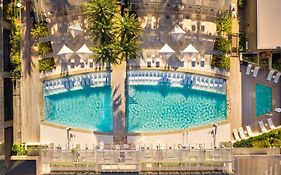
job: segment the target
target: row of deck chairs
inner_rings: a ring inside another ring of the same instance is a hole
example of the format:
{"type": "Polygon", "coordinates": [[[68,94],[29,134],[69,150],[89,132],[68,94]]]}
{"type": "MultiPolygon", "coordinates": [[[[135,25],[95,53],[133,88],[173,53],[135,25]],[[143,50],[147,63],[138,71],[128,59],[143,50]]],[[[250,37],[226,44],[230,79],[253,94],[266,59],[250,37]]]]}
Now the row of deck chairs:
{"type": "MultiPolygon", "coordinates": [[[[277,84],[281,75],[281,73],[274,70],[270,70],[267,76],[267,80],[270,81],[274,80],[272,81],[277,84]]],[[[260,68],[259,66],[255,66],[254,69],[252,64],[248,64],[246,71],[246,75],[251,75],[249,74],[253,73],[253,77],[255,78],[259,75],[258,74],[260,68]]]]}
{"type": "MultiPolygon", "coordinates": [[[[252,131],[251,127],[248,125],[244,128],[246,128],[246,132],[241,126],[237,131],[237,129],[233,129],[233,135],[235,140],[248,139],[246,138],[252,137],[256,135],[257,135],[259,134],[254,134],[252,131]]],[[[274,124],[273,123],[271,118],[268,118],[267,120],[268,126],[268,130],[265,126],[264,122],[262,121],[260,121],[258,122],[260,130],[261,130],[261,133],[264,133],[272,129],[275,129],[276,128],[274,124]]]]}
{"type": "Polygon", "coordinates": [[[273,79],[274,83],[278,83],[279,79],[281,75],[281,73],[279,72],[278,72],[275,74],[276,71],[274,70],[270,70],[267,76],[267,80],[270,81],[272,81],[273,79]]]}
{"type": "Polygon", "coordinates": [[[260,68],[259,66],[255,66],[255,68],[251,68],[254,66],[252,64],[248,64],[246,71],[246,75],[250,75],[250,73],[253,73],[253,77],[256,78],[258,76],[258,72],[260,68]]]}

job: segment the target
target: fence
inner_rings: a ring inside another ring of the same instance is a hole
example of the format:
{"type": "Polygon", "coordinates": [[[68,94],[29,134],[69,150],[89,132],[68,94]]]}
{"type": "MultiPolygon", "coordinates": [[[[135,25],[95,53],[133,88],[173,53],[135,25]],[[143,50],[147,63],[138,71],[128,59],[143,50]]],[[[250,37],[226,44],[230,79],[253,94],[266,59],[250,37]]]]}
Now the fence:
{"type": "Polygon", "coordinates": [[[153,149],[131,150],[100,150],[96,149],[88,150],[64,150],[46,149],[40,151],[41,163],[51,172],[65,171],[94,172],[145,172],[178,171],[227,171],[231,170],[233,158],[231,149],[153,149]]]}

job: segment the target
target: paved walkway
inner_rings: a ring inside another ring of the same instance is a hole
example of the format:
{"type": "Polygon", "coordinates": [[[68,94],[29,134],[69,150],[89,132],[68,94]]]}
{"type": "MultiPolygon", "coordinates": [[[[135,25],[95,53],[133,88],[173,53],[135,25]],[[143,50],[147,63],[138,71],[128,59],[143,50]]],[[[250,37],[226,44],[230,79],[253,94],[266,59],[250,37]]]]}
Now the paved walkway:
{"type": "MultiPolygon", "coordinates": [[[[230,62],[231,66],[229,74],[230,75],[227,84],[227,98],[228,116],[228,120],[231,124],[232,129],[241,127],[242,123],[242,115],[241,108],[242,104],[241,89],[242,84],[241,77],[240,66],[240,62],[239,57],[231,57],[230,62]]],[[[239,33],[239,26],[237,18],[232,19],[232,33],[237,34],[235,33],[239,33]]],[[[232,3],[235,4],[235,0],[232,0],[232,3]]],[[[234,46],[236,46],[235,44],[234,42],[234,46]]]]}
{"type": "MultiPolygon", "coordinates": [[[[14,125],[14,130],[15,136],[21,136],[19,131],[21,128],[21,135],[22,133],[21,141],[26,143],[27,142],[39,142],[40,140],[39,136],[40,132],[40,120],[41,122],[40,113],[40,109],[41,111],[40,105],[42,102],[42,96],[41,98],[42,90],[42,86],[41,82],[39,78],[38,63],[38,57],[32,55],[32,45],[30,33],[31,27],[31,22],[29,16],[30,10],[31,8],[28,2],[26,6],[27,11],[22,13],[22,39],[23,43],[22,52],[22,67],[21,90],[21,99],[20,103],[18,107],[21,107],[21,112],[19,115],[15,116],[14,120],[19,120],[15,127],[14,125]]],[[[14,139],[20,139],[19,137],[14,139]]]]}
{"type": "Polygon", "coordinates": [[[126,69],[126,62],[121,63],[123,64],[113,66],[112,69],[111,79],[112,91],[113,114],[113,121],[114,125],[113,130],[115,134],[115,138],[114,140],[117,142],[122,141],[119,139],[122,139],[122,135],[125,134],[126,130],[126,119],[125,112],[126,104],[125,89],[126,69]],[[118,138],[117,140],[116,138],[117,136],[118,138]]]}

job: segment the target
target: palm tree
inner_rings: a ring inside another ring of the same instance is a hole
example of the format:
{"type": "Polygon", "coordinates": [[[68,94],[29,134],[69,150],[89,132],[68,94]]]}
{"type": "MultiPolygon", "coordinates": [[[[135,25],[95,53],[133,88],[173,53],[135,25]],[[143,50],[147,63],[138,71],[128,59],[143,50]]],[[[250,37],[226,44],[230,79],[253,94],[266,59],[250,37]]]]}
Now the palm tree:
{"type": "Polygon", "coordinates": [[[137,53],[140,49],[138,45],[138,38],[140,34],[141,30],[140,24],[135,14],[125,14],[124,16],[120,16],[117,24],[117,28],[118,36],[117,35],[118,41],[118,47],[120,56],[120,60],[128,62],[128,60],[135,59],[137,55],[137,53]]]}
{"type": "Polygon", "coordinates": [[[88,20],[90,31],[90,35],[94,41],[96,41],[97,46],[94,49],[95,53],[95,62],[101,63],[104,65],[105,63],[116,64],[118,63],[118,58],[114,56],[116,56],[116,48],[114,47],[115,39],[115,33],[114,26],[115,28],[114,20],[116,12],[117,7],[117,3],[116,0],[91,0],[91,1],[85,4],[84,6],[84,10],[88,15],[88,20]]]}

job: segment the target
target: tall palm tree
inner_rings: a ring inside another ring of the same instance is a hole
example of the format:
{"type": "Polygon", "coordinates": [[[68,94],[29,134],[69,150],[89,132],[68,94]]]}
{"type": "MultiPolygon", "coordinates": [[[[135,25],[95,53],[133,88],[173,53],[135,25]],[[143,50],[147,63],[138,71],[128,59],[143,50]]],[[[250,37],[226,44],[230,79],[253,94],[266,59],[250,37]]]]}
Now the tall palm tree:
{"type": "Polygon", "coordinates": [[[125,61],[127,62],[128,60],[135,59],[137,55],[137,53],[140,49],[139,47],[138,38],[141,32],[141,29],[140,24],[135,14],[126,14],[123,16],[119,16],[119,19],[117,24],[117,28],[118,36],[117,34],[118,42],[118,46],[120,57],[120,61],[125,61]]]}
{"type": "Polygon", "coordinates": [[[95,61],[99,63],[106,64],[104,63],[116,64],[118,63],[118,59],[115,55],[116,48],[114,47],[115,39],[115,29],[114,31],[115,24],[114,20],[116,12],[117,6],[117,1],[115,0],[91,0],[91,1],[85,4],[84,6],[84,10],[88,15],[88,19],[90,31],[90,35],[94,41],[96,41],[97,46],[94,49],[96,54],[95,55],[95,61]]]}

